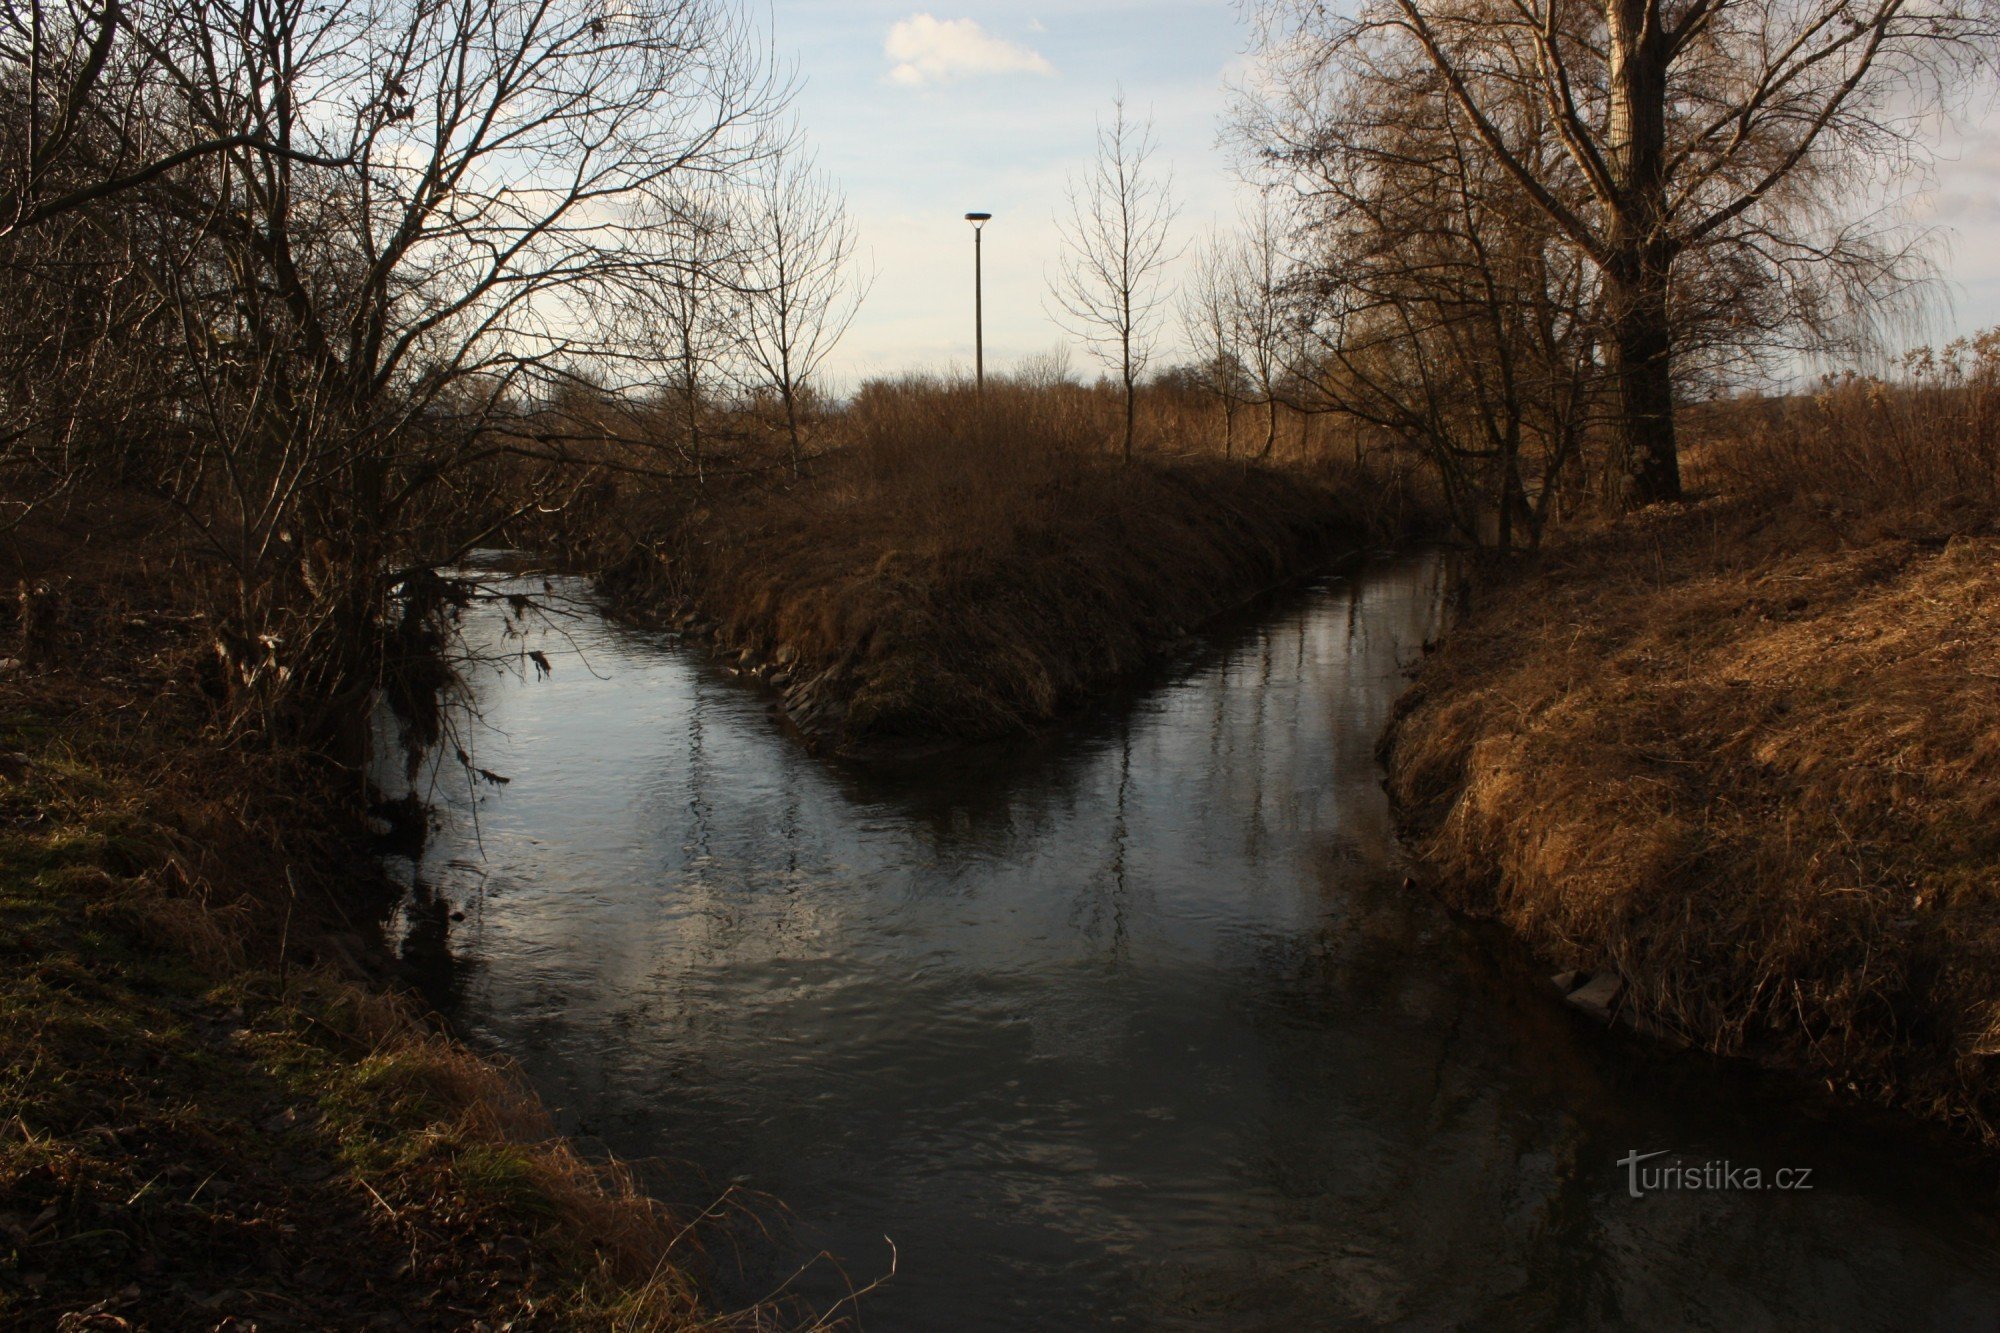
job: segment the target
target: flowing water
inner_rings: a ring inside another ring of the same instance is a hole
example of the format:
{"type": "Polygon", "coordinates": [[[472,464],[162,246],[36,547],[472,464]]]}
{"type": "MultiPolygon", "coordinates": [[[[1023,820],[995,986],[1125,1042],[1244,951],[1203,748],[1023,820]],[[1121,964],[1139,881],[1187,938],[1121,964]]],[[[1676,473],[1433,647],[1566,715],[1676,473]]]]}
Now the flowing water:
{"type": "Polygon", "coordinates": [[[554,674],[493,669],[476,687],[484,717],[460,741],[508,784],[440,782],[445,825],[424,856],[409,949],[439,957],[437,995],[469,1037],[517,1059],[572,1133],[653,1165],[650,1183],[690,1213],[735,1189],[781,1201],[707,1251],[723,1296],[743,1302],[783,1287],[824,1307],[890,1271],[857,1305],[868,1329],[1487,1327],[1992,1327],[2000,1313],[2000,1245],[1989,1186],[1896,1136],[1866,1135],[1706,1061],[1651,1055],[1574,1015],[1504,947],[1407,888],[1372,748],[1438,614],[1439,562],[1417,556],[1320,581],[1217,633],[1154,680],[1052,734],[869,771],[810,757],[755,690],[725,678],[698,649],[579,612],[517,639],[503,603],[471,612],[471,635],[508,652],[543,650],[554,674]],[[1632,1151],[1662,1165],[1808,1170],[1810,1190],[1631,1189],[1632,1151]],[[448,907],[465,913],[439,956],[436,925],[448,907]]]}

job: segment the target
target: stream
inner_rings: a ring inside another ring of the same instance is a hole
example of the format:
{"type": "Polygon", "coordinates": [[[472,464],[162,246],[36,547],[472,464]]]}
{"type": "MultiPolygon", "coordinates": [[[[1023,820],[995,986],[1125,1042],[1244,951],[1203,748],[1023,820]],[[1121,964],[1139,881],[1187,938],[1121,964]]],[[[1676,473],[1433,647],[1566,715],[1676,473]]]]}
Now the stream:
{"type": "Polygon", "coordinates": [[[689,1216],[724,1201],[703,1263],[724,1306],[783,1292],[882,1330],[1418,1327],[1993,1327],[2000,1318],[2000,1244],[1991,1179],[1918,1142],[1773,1092],[1764,1079],[1597,1030],[1489,931],[1455,920],[1406,880],[1373,748],[1440,616],[1441,559],[1423,555],[1380,561],[1266,600],[1138,684],[1046,734],[870,769],[813,757],[770,711],[770,695],[724,675],[698,646],[603,619],[580,581],[551,581],[574,605],[545,622],[484,601],[467,613],[468,637],[495,651],[456,742],[504,785],[433,770],[441,823],[417,867],[406,949],[453,1022],[476,1046],[516,1059],[570,1134],[644,1164],[649,1186],[689,1216]],[[1638,1152],[1649,1170],[1727,1162],[1738,1176],[1632,1193],[1638,1152]],[[1769,1189],[1778,1170],[1809,1172],[1806,1189],[1769,1189]]]}

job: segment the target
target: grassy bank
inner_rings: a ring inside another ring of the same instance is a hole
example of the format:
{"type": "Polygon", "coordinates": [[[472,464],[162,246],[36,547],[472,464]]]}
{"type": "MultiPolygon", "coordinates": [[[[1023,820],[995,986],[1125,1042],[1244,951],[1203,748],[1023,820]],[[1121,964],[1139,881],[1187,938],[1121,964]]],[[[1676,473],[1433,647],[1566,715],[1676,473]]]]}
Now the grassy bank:
{"type": "Polygon", "coordinates": [[[1816,398],[1718,409],[1697,424],[1709,438],[1697,473],[1709,499],[1561,537],[1536,563],[1489,577],[1465,619],[1423,671],[1384,744],[1395,799],[1449,900],[1513,927],[1555,968],[1613,972],[1624,986],[1617,1005],[1711,1050],[1812,1073],[1843,1094],[1952,1123],[1992,1141],[2000,1111],[2000,675],[1999,400],[1987,381],[1840,384],[1816,398]]]}
{"type": "Polygon", "coordinates": [[[246,1328],[691,1327],[703,1324],[678,1226],[615,1171],[587,1163],[553,1133],[543,1111],[511,1076],[455,1045],[401,1000],[375,927],[388,903],[356,834],[362,821],[323,772],[292,756],[224,748],[209,731],[211,656],[200,619],[143,570],[157,533],[129,514],[77,514],[65,528],[16,531],[6,554],[30,588],[27,641],[0,668],[0,1251],[0,1323],[10,1328],[246,1328]]]}
{"type": "Polygon", "coordinates": [[[631,518],[627,543],[604,582],[624,609],[705,632],[733,667],[769,681],[808,738],[840,751],[865,752],[917,742],[982,738],[1032,727],[1150,660],[1208,619],[1343,553],[1388,541],[1422,522],[1407,482],[1334,459],[1293,460],[1283,468],[1149,450],[1125,466],[1104,447],[1100,422],[1061,392],[991,385],[983,409],[964,386],[871,385],[842,421],[845,442],[799,480],[712,490],[697,508],[631,518]]]}

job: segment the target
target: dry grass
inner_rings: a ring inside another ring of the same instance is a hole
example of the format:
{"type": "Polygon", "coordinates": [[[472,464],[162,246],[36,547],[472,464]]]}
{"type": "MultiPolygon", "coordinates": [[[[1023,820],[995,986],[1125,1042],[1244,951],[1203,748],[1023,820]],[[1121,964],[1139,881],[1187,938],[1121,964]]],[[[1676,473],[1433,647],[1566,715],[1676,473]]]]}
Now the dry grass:
{"type": "Polygon", "coordinates": [[[714,496],[662,541],[645,540],[607,582],[625,602],[707,617],[718,644],[745,668],[772,677],[807,734],[850,750],[915,739],[984,737],[1036,724],[1070,706],[1087,691],[1132,670],[1207,619],[1341,551],[1387,540],[1422,519],[1409,481],[1329,460],[1283,469],[1151,451],[1125,467],[1104,446],[1103,405],[1091,390],[990,384],[983,409],[968,387],[917,382],[869,387],[847,411],[848,444],[799,485],[714,496]]]}
{"type": "Polygon", "coordinates": [[[1822,403],[1738,407],[1707,446],[1706,471],[1733,492],[1610,527],[1565,534],[1530,576],[1496,581],[1420,677],[1385,745],[1396,799],[1457,903],[1510,924],[1559,967],[1613,968],[1628,982],[1627,1003],[1709,1049],[1815,1072],[1846,1093],[1952,1122],[1993,1140],[2000,1120],[2000,712],[2000,566],[1989,344],[1981,371],[1953,388],[1836,385],[1822,403]],[[1745,420],[1779,424],[1752,434],[1745,420]]]}
{"type": "Polygon", "coordinates": [[[2000,510],[2000,329],[1938,349],[1916,348],[1885,375],[1845,374],[1827,378],[1811,394],[1714,404],[1693,413],[1696,441],[1691,475],[1697,484],[1730,494],[1775,496],[1813,503],[1841,515],[1937,531],[1979,526],[2000,510]]]}

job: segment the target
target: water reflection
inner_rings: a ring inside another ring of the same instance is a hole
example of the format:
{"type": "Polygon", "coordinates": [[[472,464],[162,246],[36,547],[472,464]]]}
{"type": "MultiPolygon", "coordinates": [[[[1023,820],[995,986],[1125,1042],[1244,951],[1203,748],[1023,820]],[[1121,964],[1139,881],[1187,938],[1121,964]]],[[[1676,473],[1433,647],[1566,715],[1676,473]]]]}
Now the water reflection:
{"type": "MultiPolygon", "coordinates": [[[[1290,598],[1063,733],[867,773],[812,761],[778,729],[763,701],[664,639],[585,619],[573,628],[595,671],[557,655],[553,679],[490,678],[477,760],[513,782],[455,791],[420,876],[438,897],[415,920],[426,943],[447,909],[458,970],[446,995],[465,1028],[518,1058],[571,1128],[626,1155],[665,1159],[658,1187],[690,1207],[739,1180],[790,1205],[795,1233],[724,1266],[724,1289],[745,1299],[770,1289],[821,1247],[865,1281],[899,1248],[899,1273],[863,1307],[871,1328],[1593,1326],[1632,1322],[1718,1327],[1950,1324],[2000,1311],[1994,1232],[1983,1193],[1928,1161],[1907,1162],[1765,1105],[1723,1073],[1633,1056],[1570,1020],[1508,960],[1403,888],[1373,743],[1439,606],[1437,562],[1417,558],[1290,598]],[[1628,1196],[1618,1158],[1634,1148],[1820,1170],[1813,1193],[1628,1196]]],[[[815,1266],[802,1287],[824,1302],[841,1288],[832,1267],[815,1266]]]]}

